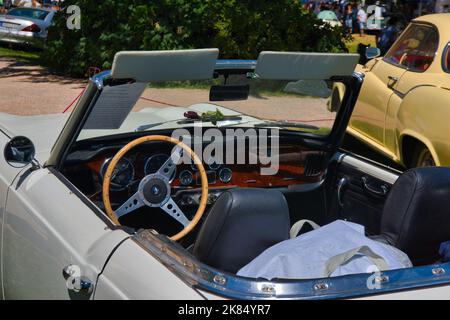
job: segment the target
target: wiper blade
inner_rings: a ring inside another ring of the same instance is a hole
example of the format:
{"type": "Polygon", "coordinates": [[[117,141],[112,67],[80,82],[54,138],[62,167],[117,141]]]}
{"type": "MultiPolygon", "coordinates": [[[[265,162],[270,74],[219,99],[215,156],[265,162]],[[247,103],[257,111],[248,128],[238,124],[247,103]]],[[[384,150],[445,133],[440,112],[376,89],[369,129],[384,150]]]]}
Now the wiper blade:
{"type": "Polygon", "coordinates": [[[242,116],[225,116],[223,120],[214,121],[207,119],[204,120],[200,119],[185,119],[187,118],[171,120],[139,126],[135,131],[137,132],[141,131],[145,131],[155,127],[170,123],[183,124],[206,123],[211,123],[218,127],[223,127],[241,124],[248,122],[249,121],[242,121],[242,116]]]}
{"type": "Polygon", "coordinates": [[[149,124],[143,125],[140,126],[135,129],[136,132],[143,131],[145,131],[154,127],[157,127],[168,123],[177,122],[184,120],[184,118],[182,119],[169,120],[167,121],[161,122],[149,124]]]}
{"type": "Polygon", "coordinates": [[[285,121],[265,121],[265,122],[257,124],[255,124],[255,127],[278,127],[285,128],[289,127],[301,129],[312,130],[319,130],[320,128],[315,126],[302,123],[285,121]]]}

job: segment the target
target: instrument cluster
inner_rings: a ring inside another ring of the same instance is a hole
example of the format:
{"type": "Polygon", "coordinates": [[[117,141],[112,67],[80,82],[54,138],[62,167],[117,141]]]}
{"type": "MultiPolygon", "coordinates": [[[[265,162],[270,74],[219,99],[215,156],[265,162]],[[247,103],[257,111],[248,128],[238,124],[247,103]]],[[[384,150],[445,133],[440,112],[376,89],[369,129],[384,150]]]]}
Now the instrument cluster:
{"type": "MultiPolygon", "coordinates": [[[[208,180],[208,184],[216,184],[218,179],[221,183],[229,183],[232,178],[232,170],[219,163],[213,159],[207,159],[205,162],[205,167],[208,180]]],[[[191,164],[190,168],[182,170],[178,176],[180,185],[184,186],[197,185],[201,185],[200,179],[200,175],[198,173],[198,169],[195,164],[191,164]]]]}
{"type": "MultiPolygon", "coordinates": [[[[150,156],[139,155],[135,154],[128,157],[121,158],[114,169],[111,180],[111,191],[122,191],[128,188],[129,186],[143,178],[145,176],[157,172],[169,158],[169,154],[161,153],[157,153],[150,156]],[[138,163],[143,163],[143,171],[142,164],[138,163]]],[[[177,165],[178,172],[176,169],[170,180],[171,182],[178,179],[176,185],[183,187],[196,186],[201,186],[200,176],[196,164],[186,165],[177,165]]],[[[206,171],[209,184],[223,183],[227,183],[231,182],[233,174],[231,169],[219,163],[213,159],[207,159],[204,164],[206,171]]],[[[99,172],[100,181],[102,181],[112,157],[107,157],[101,164],[99,172]]]]}

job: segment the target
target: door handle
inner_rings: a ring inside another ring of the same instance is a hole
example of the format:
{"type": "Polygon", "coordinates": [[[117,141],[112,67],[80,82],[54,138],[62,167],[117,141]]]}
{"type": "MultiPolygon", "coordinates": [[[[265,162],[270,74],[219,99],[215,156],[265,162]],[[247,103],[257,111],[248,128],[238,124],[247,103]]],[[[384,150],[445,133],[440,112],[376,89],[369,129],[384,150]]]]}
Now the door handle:
{"type": "Polygon", "coordinates": [[[387,83],[388,88],[393,89],[394,85],[399,81],[399,77],[393,76],[388,76],[388,85],[387,83]]]}
{"type": "Polygon", "coordinates": [[[370,184],[367,177],[362,177],[361,179],[362,181],[363,189],[368,192],[368,193],[378,197],[384,197],[388,194],[389,190],[388,186],[387,186],[384,184],[383,184],[377,189],[370,185],[370,184]]]}
{"type": "Polygon", "coordinates": [[[344,177],[340,179],[338,183],[337,194],[338,205],[342,208],[344,208],[343,197],[343,189],[348,183],[348,178],[344,176],[344,177]]]}

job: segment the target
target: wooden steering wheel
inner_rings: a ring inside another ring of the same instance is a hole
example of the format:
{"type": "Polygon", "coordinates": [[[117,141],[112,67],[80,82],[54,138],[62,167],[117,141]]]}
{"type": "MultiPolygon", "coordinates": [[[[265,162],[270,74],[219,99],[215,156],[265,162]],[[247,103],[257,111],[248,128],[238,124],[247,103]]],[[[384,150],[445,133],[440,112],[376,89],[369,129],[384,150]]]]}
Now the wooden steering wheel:
{"type": "Polygon", "coordinates": [[[133,140],[123,147],[112,159],[104,176],[103,185],[103,200],[107,215],[116,225],[120,225],[118,219],[123,216],[143,206],[154,207],[160,208],[184,226],[184,229],[178,233],[170,237],[171,240],[176,241],[182,238],[190,232],[197,224],[204,213],[206,207],[208,195],[208,182],[206,172],[202,163],[199,158],[192,149],[182,142],[176,139],[170,137],[159,135],[150,135],[133,140]],[[111,207],[109,191],[112,177],[113,179],[115,168],[120,159],[129,151],[133,148],[141,144],[150,141],[162,141],[171,143],[175,145],[171,155],[158,171],[144,177],[139,184],[138,191],[133,195],[122,205],[115,212],[111,207]],[[193,219],[189,221],[186,216],[171,197],[171,193],[170,178],[175,170],[178,161],[181,154],[182,148],[191,158],[197,167],[201,180],[201,195],[199,207],[193,219]]]}

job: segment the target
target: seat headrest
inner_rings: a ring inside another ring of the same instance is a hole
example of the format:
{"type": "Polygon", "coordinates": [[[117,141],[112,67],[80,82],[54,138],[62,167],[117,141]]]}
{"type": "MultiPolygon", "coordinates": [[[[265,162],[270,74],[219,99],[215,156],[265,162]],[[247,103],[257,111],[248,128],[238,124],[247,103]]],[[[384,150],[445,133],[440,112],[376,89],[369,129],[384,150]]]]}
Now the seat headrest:
{"type": "Polygon", "coordinates": [[[436,167],[411,169],[401,175],[394,185],[389,194],[383,210],[381,225],[381,235],[390,244],[405,252],[415,264],[422,264],[436,261],[439,257],[439,243],[450,240],[450,168],[436,167]]]}
{"type": "Polygon", "coordinates": [[[200,231],[193,250],[194,255],[201,261],[211,266],[228,272],[235,273],[269,247],[289,238],[290,221],[287,203],[282,193],[276,190],[254,189],[233,189],[223,193],[212,207],[200,231]]]}

